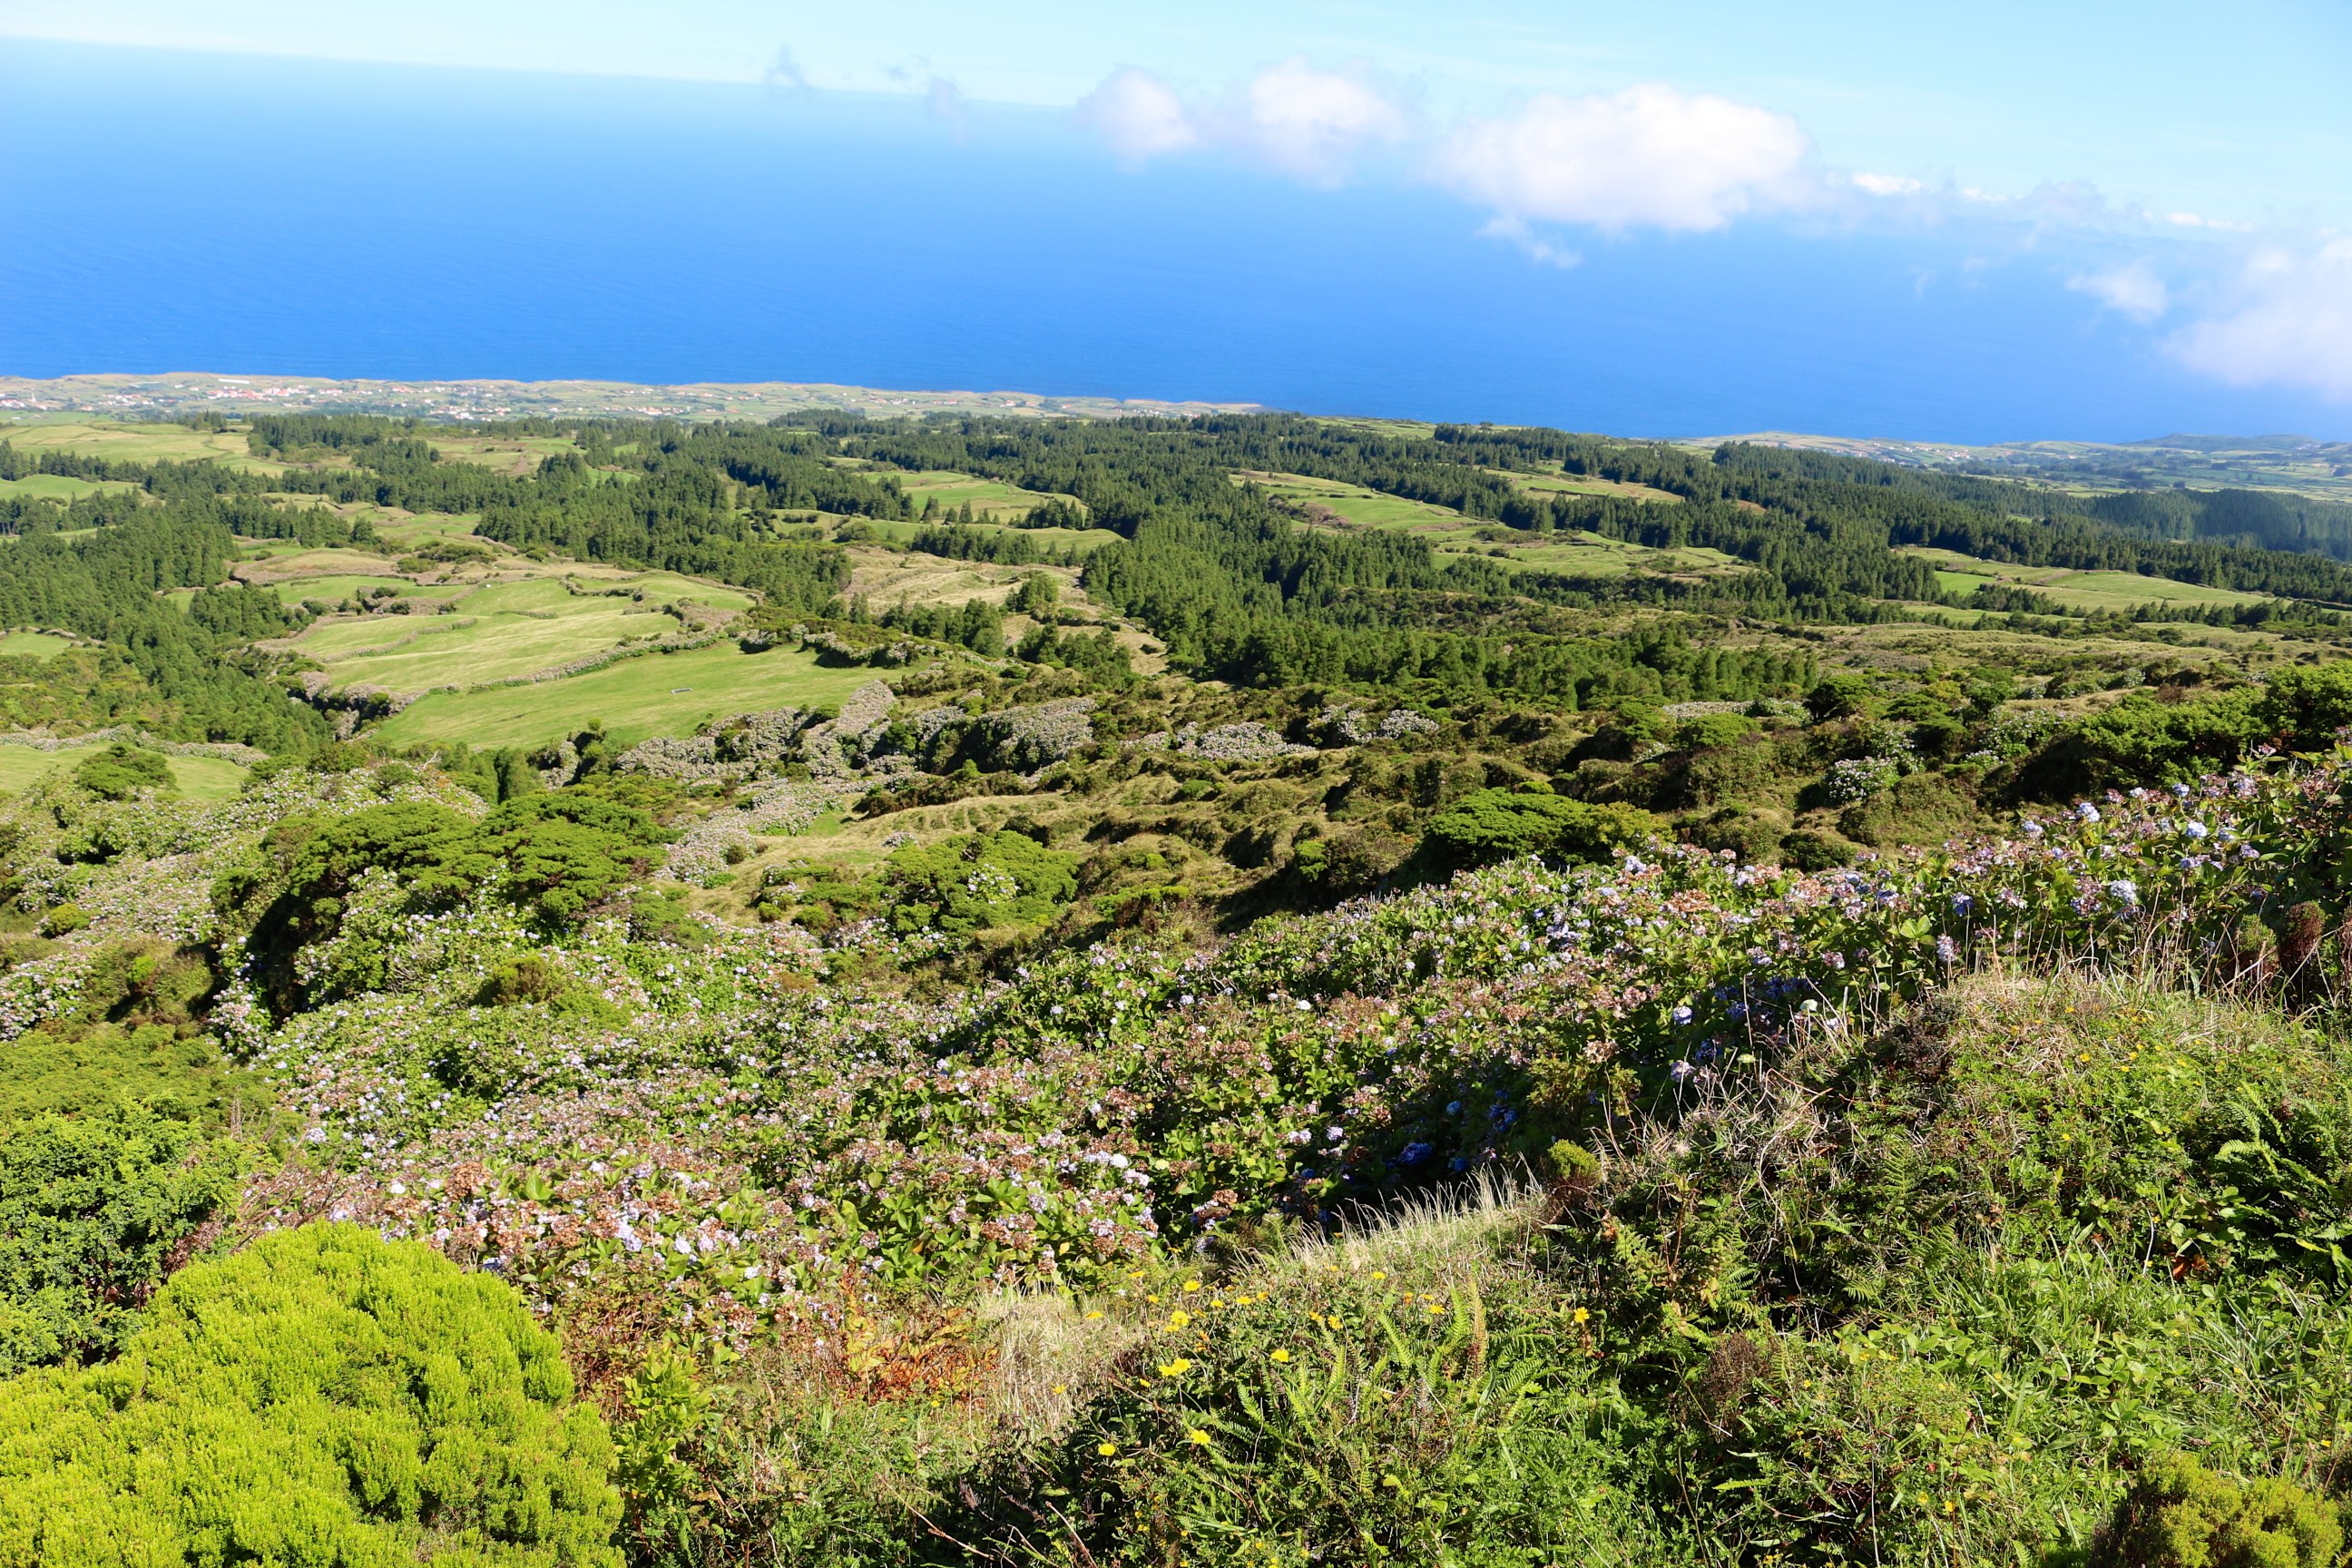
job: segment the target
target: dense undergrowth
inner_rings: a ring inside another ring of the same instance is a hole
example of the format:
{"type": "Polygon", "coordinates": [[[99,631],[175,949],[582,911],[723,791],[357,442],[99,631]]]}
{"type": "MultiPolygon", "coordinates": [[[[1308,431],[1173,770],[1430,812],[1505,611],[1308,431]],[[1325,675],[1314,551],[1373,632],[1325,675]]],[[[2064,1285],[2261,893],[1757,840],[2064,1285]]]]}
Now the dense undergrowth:
{"type": "Polygon", "coordinates": [[[1057,427],[982,451],[991,426],[584,427],[535,475],[442,461],[415,426],[257,422],[254,449],[323,500],[478,510],[508,544],[718,574],[767,595],[737,636],[886,671],[835,710],[754,713],[631,749],[595,725],[550,745],[387,751],[280,695],[294,668],[257,647],[304,618],[216,578],[241,541],[364,542],[355,524],[222,470],[90,471],[145,494],[16,511],[5,599],[104,646],[0,668],[17,722],[119,720],[277,747],[233,800],[185,800],[148,742],[99,750],[0,809],[0,1563],[1014,1564],[1972,1564],[2312,1568],[2342,1561],[2352,1428],[2352,667],[2284,663],[2345,628],[2311,602],[2057,626],[2050,605],[1945,601],[1919,545],[2339,601],[2340,563],[2252,549],[2242,505],[2181,500],[2167,529],[2069,505],[2021,525],[2002,490],[1729,447],[1711,458],[1462,429],[1391,442],[1286,420],[1057,427]],[[1033,574],[1008,609],[866,605],[845,590],[881,523],[919,523],[914,552],[1035,562],[1021,533],[918,505],[898,474],[971,468],[1048,496],[1028,522],[1115,531],[1072,586],[1033,574]],[[1233,460],[1442,503],[1503,531],[1722,552],[1731,571],[1592,581],[1531,575],[1403,536],[1305,526],[1233,460]],[[1824,629],[1913,625],[1941,605],[1981,634],[1863,674],[1824,629]],[[1529,497],[1513,479],[1552,468],[1684,498],[1529,497]],[[1176,676],[1132,667],[1145,631],[1176,676]]]}
{"type": "MultiPolygon", "coordinates": [[[[54,782],[14,809],[20,934],[0,983],[8,1106],[0,1351],[32,1372],[9,1400],[79,1399],[140,1351],[179,1299],[249,1237],[338,1220],[446,1255],[554,1331],[617,1447],[568,1450],[625,1500],[592,1535],[648,1563],[1978,1563],[2111,1561],[2160,1513],[2291,1542],[2287,1557],[2177,1554],[2178,1562],[2317,1562],[2352,1427],[2352,1048],[2336,1023],[2352,828],[2342,756],[2088,802],[1939,852],[1811,874],[1660,843],[1578,865],[1520,859],[1175,952],[1137,941],[1057,954],[937,998],[871,983],[874,927],[734,926],[686,915],[633,871],[675,801],[589,790],[499,812],[430,767],[287,770],[216,806],[54,782]]],[[[453,1551],[473,1492],[400,1515],[453,1551]]],[[[60,1535],[18,1530],[0,1561],[75,1561],[60,1535]]],[[[82,1465],[104,1468],[121,1429],[98,1417],[82,1465]]],[[[267,1516],[213,1537],[265,1554],[267,1516]]],[[[383,1436],[425,1466],[443,1438],[383,1436]]]]}

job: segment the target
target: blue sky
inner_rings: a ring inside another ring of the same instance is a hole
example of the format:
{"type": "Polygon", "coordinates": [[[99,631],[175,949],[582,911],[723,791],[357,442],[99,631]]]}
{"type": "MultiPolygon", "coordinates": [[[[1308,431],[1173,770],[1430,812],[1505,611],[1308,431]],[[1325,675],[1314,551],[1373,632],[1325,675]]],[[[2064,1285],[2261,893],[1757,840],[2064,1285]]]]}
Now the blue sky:
{"type": "MultiPolygon", "coordinates": [[[[0,37],[104,46],[72,59],[174,50],[188,80],[216,79],[236,57],[277,57],[276,84],[361,66],[442,68],[412,78],[463,100],[465,73],[541,73],[563,82],[572,123],[609,101],[616,124],[647,100],[619,79],[716,85],[771,105],[776,123],[861,125],[910,171],[1053,163],[1185,204],[1200,243],[1182,266],[1205,266],[1219,210],[1286,202],[1354,224],[1381,209],[1475,240],[1444,265],[1483,288],[1496,251],[1528,276],[1508,285],[1537,302],[1606,292],[1617,315],[1702,318],[1767,275],[1836,279],[1800,310],[1807,332],[1867,357],[1866,335],[1914,332],[1877,294],[1979,294],[1953,342],[2073,334],[2088,401],[2105,384],[2143,421],[2165,413],[2130,399],[2174,385],[2183,417],[2300,417],[2305,428],[2352,425],[2352,7],[2338,3],[1859,5],[1458,3],[1445,6],[1217,0],[1152,8],[1048,1],[1013,7],[872,0],[848,6],[730,0],[407,1],[398,8],[218,0],[198,8],[163,0],[0,0],[0,37]],[[1631,258],[1666,257],[1649,298],[1625,279],[1631,258]]],[[[0,94],[11,62],[60,58],[34,47],[0,55],[0,94]]],[[[1099,381],[1099,367],[1072,363],[1066,382],[1099,381]]]]}

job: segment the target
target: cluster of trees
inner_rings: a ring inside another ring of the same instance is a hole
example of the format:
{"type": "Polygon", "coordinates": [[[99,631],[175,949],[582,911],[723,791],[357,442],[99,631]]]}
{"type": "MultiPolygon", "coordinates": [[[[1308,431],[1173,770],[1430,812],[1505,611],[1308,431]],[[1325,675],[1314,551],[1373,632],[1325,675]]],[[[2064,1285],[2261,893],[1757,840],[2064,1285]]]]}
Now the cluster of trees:
{"type": "MultiPolygon", "coordinates": [[[[642,875],[667,835],[647,813],[592,788],[518,795],[477,822],[435,804],[402,803],[373,807],[323,823],[297,824],[262,856],[223,879],[215,894],[225,920],[247,936],[257,979],[281,1013],[319,1003],[316,984],[297,978],[293,960],[299,949],[338,931],[352,895],[365,874],[384,871],[395,879],[405,900],[421,908],[457,902],[494,879],[505,896],[550,927],[561,928],[642,875]]],[[[346,956],[344,988],[378,983],[388,953],[346,956]]]]}
{"type": "Polygon", "coordinates": [[[917,532],[910,543],[913,550],[948,559],[982,561],[996,564],[1015,565],[1049,564],[1076,565],[1083,557],[1071,547],[1057,551],[1043,547],[1023,532],[996,529],[965,527],[951,522],[941,526],[926,526],[917,532]]]}
{"type": "Polygon", "coordinates": [[[269,635],[291,623],[270,595],[244,587],[221,587],[236,545],[218,503],[208,500],[134,507],[115,514],[110,525],[61,536],[52,533],[20,538],[0,551],[0,625],[53,626],[109,645],[166,708],[165,728],[185,738],[240,742],[270,750],[308,748],[326,738],[326,724],[315,712],[289,700],[282,688],[228,657],[256,635],[269,635]],[[184,613],[163,594],[174,589],[198,589],[203,615],[184,613]]]}
{"type": "Polygon", "coordinates": [[[888,629],[904,631],[915,636],[960,646],[991,658],[1004,653],[1003,611],[986,599],[976,597],[956,604],[919,605],[904,602],[888,607],[878,618],[878,624],[888,629]]]}
{"type": "MultiPolygon", "coordinates": [[[[1528,610],[1639,605],[1780,621],[1857,623],[1916,615],[1906,606],[1954,602],[1910,546],[1932,546],[2021,564],[2135,572],[2305,600],[2352,600],[2352,572],[2326,558],[2222,542],[2258,532],[2246,519],[2263,509],[2225,499],[2181,502],[2222,520],[2196,539],[2151,538],[2118,508],[2108,517],[2059,494],[1842,458],[1730,443],[1713,453],[1541,431],[1443,426],[1424,437],[1275,415],[1063,424],[979,418],[884,422],[828,414],[791,419],[858,463],[913,470],[952,469],[1078,498],[1066,520],[1116,531],[1123,541],[1087,556],[1087,586],[1165,638],[1178,668],[1267,685],[1306,680],[1434,685],[1585,700],[1612,689],[1580,652],[1565,652],[1528,610]],[[1278,492],[1233,481],[1245,472],[1303,473],[1456,509],[1466,517],[1533,531],[1579,530],[1651,548],[1709,547],[1741,562],[1747,571],[1581,578],[1509,571],[1492,561],[1440,557],[1421,539],[1371,532],[1339,536],[1290,527],[1278,492]],[[1679,502],[1532,492],[1515,478],[1539,469],[1602,478],[1679,497],[1679,502]]],[[[1013,535],[929,530],[919,547],[955,556],[1018,559],[1013,535]]],[[[1996,590],[1972,606],[2048,616],[2063,610],[2038,597],[1996,590]]],[[[1738,676],[1665,695],[1745,696],[1756,684],[1738,676]]],[[[2236,609],[2178,613],[2242,617],[2236,609]]]]}
{"type": "MultiPolygon", "coordinates": [[[[1024,565],[1048,558],[1022,530],[968,526],[969,510],[910,498],[908,475],[948,469],[1049,495],[1023,522],[1102,530],[1116,537],[1081,558],[1088,592],[1163,638],[1173,668],[1255,687],[1319,683],[1589,706],[1623,696],[1735,700],[1803,689],[1814,673],[1803,655],[1737,645],[1691,651],[1730,619],[1849,624],[1915,616],[1941,603],[2072,625],[2062,605],[2028,589],[1991,586],[1958,599],[1909,547],[1930,546],[2023,565],[2134,572],[2263,594],[2264,605],[2133,611],[2133,618],[2327,625],[2352,597],[2352,509],[2258,494],[2162,492],[2086,500],[1996,480],[1737,442],[1708,451],[1543,430],[1446,426],[1423,435],[1282,415],[1050,422],[984,417],[885,420],[827,413],[746,425],[530,420],[479,428],[491,436],[562,436],[572,443],[524,474],[442,458],[421,422],[352,416],[257,416],[247,430],[252,450],[297,465],[265,478],[209,464],[120,464],[47,454],[37,459],[142,487],[71,502],[9,503],[27,546],[0,566],[0,615],[15,625],[56,625],[117,647],[187,711],[189,731],[271,746],[318,742],[301,713],[224,654],[291,624],[265,595],[218,588],[232,535],[332,543],[365,538],[324,506],[285,505],[284,491],[425,510],[476,511],[483,534],[518,548],[713,577],[752,589],[787,617],[853,616],[845,550],[776,528],[792,512],[925,521],[914,547],[944,557],[1024,565]],[[1306,474],[1458,510],[1466,518],[1531,531],[1577,530],[1648,548],[1710,548],[1739,563],[1729,571],[1570,576],[1438,552],[1420,536],[1298,528],[1279,489],[1235,480],[1260,472],[1306,474]],[[1677,500],[1546,493],[1521,482],[1537,471],[1604,478],[1677,500]],[[192,615],[166,615],[155,591],[202,587],[192,615]],[[1631,618],[1637,633],[1593,613],[1635,607],[1686,613],[1631,618]]],[[[978,605],[950,612],[903,605],[881,616],[884,626],[991,653],[1003,647],[994,610],[978,605]]],[[[1045,627],[1023,642],[1023,656],[1121,678],[1129,660],[1112,643],[1045,627]]],[[[0,447],[0,469],[28,461],[0,447]]]]}

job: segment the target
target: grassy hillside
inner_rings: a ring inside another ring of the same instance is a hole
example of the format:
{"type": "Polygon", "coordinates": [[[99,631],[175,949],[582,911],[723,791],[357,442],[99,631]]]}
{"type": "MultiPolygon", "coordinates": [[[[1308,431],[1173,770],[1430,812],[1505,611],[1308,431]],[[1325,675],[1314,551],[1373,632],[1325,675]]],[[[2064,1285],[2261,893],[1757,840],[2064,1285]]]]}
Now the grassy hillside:
{"type": "Polygon", "coordinates": [[[748,655],[730,643],[634,658],[559,680],[493,686],[482,689],[427,695],[383,723],[374,734],[381,743],[394,746],[455,741],[479,747],[541,744],[600,723],[617,741],[627,744],[660,734],[688,734],[704,723],[754,710],[835,704],[871,677],[857,669],[825,669],[808,655],[784,650],[748,655]]]}
{"type": "Polygon", "coordinates": [[[0,446],[0,468],[106,489],[1,497],[0,988],[0,1563],[434,1558],[539,1564],[1856,1564],[2343,1568],[2352,1445],[2352,679],[2338,563],[2216,531],[2272,515],[2231,500],[2135,510],[1970,476],[1745,446],[1697,454],[1553,432],[1289,419],[412,422],[266,414],[0,446]]]}

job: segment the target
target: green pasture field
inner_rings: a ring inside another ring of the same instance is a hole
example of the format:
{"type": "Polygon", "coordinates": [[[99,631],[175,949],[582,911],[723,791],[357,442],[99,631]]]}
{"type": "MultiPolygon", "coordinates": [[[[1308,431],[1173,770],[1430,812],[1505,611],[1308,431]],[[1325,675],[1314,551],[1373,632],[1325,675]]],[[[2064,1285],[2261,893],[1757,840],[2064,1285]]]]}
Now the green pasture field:
{"type": "Polygon", "coordinates": [[[379,616],[321,624],[294,641],[294,648],[326,664],[337,688],[370,684],[402,692],[416,692],[445,685],[467,685],[540,673],[610,649],[635,637],[666,636],[678,630],[674,619],[641,611],[630,616],[626,600],[583,599],[546,619],[512,611],[424,616],[379,616]]]}
{"type": "Polygon", "coordinates": [[[1675,493],[1648,486],[1564,472],[1527,473],[1488,468],[1490,474],[1505,479],[1519,489],[1531,494],[1613,497],[1653,502],[1679,504],[1684,499],[1675,493]]]}
{"type": "MultiPolygon", "coordinates": [[[[72,767],[101,746],[95,743],[50,751],[23,746],[0,744],[0,793],[16,795],[56,770],[72,767]]],[[[242,765],[225,759],[198,756],[173,756],[166,759],[183,797],[199,801],[228,799],[237,794],[248,771],[242,765]]]]}
{"type": "MultiPolygon", "coordinates": [[[[397,509],[370,508],[366,510],[378,514],[368,519],[379,536],[390,543],[411,548],[442,540],[476,539],[475,527],[479,519],[477,514],[408,513],[397,509]]],[[[504,547],[482,539],[479,542],[494,552],[504,552],[504,547]]]]}
{"type": "MultiPolygon", "coordinates": [[[[1518,532],[1466,517],[1450,509],[1396,497],[1343,482],[1285,474],[1245,472],[1234,475],[1235,482],[1255,482],[1272,494],[1287,498],[1343,524],[1401,531],[1425,537],[1443,553],[1487,557],[1517,569],[1601,576],[1640,572],[1686,573],[1737,569],[1741,563],[1725,552],[1703,547],[1654,550],[1586,532],[1548,535],[1518,532]]],[[[1676,500],[1670,493],[1578,477],[1510,475],[1530,490],[1622,495],[1648,500],[1676,500]]]]}
{"type": "Polygon", "coordinates": [[[313,598],[337,604],[352,595],[367,593],[377,587],[391,587],[404,598],[437,600],[449,598],[466,591],[462,584],[420,585],[409,578],[386,574],[332,574],[315,577],[293,578],[267,584],[278,593],[282,602],[290,606],[313,598]]]}
{"type": "Polygon", "coordinates": [[[237,795],[249,771],[241,764],[221,758],[196,756],[174,756],[167,759],[182,794],[189,798],[203,801],[226,799],[237,795]]]}
{"type": "Polygon", "coordinates": [[[132,422],[91,418],[36,424],[0,426],[0,438],[11,442],[19,453],[58,450],[128,462],[218,460],[230,468],[257,472],[285,472],[286,465],[252,457],[243,432],[202,432],[174,424],[132,422]]]}
{"type": "Polygon", "coordinates": [[[301,553],[305,547],[293,540],[269,540],[236,536],[233,542],[240,557],[266,557],[274,562],[280,559],[301,553]]]}
{"type": "Polygon", "coordinates": [[[1654,548],[1610,539],[1591,532],[1580,531],[1572,533],[1516,535],[1514,542],[1483,552],[1517,568],[1573,575],[1611,576],[1633,572],[1658,573],[1716,572],[1744,569],[1745,563],[1726,552],[1707,547],[1654,548]]]}
{"type": "Polygon", "coordinates": [[[69,501],[108,490],[134,491],[138,487],[128,481],[92,481],[62,475],[35,474],[14,479],[0,479],[0,499],[14,497],[33,500],[69,501]]]}
{"type": "Polygon", "coordinates": [[[516,477],[533,472],[544,457],[561,451],[577,450],[576,442],[562,437],[468,437],[435,434],[426,437],[430,445],[446,459],[470,462],[516,477]]]}
{"type": "MultiPolygon", "coordinates": [[[[902,552],[854,544],[847,549],[853,571],[846,593],[852,597],[864,596],[877,614],[902,602],[922,605],[961,604],[975,597],[1001,603],[1026,572],[1049,569],[1034,567],[1015,568],[978,562],[958,562],[917,552],[902,552]]],[[[1070,574],[1060,571],[1066,589],[1070,574]]]]}
{"type": "Polygon", "coordinates": [[[1343,482],[1287,474],[1244,471],[1231,476],[1235,483],[1255,482],[1271,495],[1332,513],[1341,521],[1358,526],[1425,533],[1452,532],[1480,525],[1452,509],[1400,498],[1343,482]]]}
{"type": "Polygon", "coordinates": [[[870,668],[821,668],[813,655],[785,648],[748,655],[730,642],[668,655],[649,654],[564,679],[464,692],[436,692],[421,699],[369,732],[387,745],[459,741],[478,747],[539,744],[562,738],[600,721],[625,745],[658,734],[686,735],[711,719],[772,708],[837,702],[877,675],[870,668]]]}
{"type": "MultiPolygon", "coordinates": [[[[349,522],[366,521],[386,542],[411,547],[436,539],[470,537],[479,518],[475,514],[413,513],[403,509],[367,502],[332,502],[318,495],[297,492],[268,492],[264,498],[289,510],[301,511],[320,508],[349,522]]],[[[289,541],[255,541],[256,546],[282,546],[293,550],[300,548],[289,541]]],[[[501,548],[484,541],[492,549],[501,548]]]]}
{"type": "Polygon", "coordinates": [[[583,591],[575,592],[552,572],[546,575],[420,587],[402,577],[339,575],[302,578],[277,584],[284,596],[340,599],[355,589],[388,584],[420,601],[456,598],[456,613],[321,620],[286,646],[325,665],[337,688],[372,684],[400,692],[418,692],[443,686],[465,686],[541,673],[630,642],[673,635],[679,624],[656,607],[667,602],[692,602],[729,610],[747,608],[754,601],[743,593],[669,573],[591,576],[583,572],[569,573],[583,591]]]}
{"type": "Polygon", "coordinates": [[[72,639],[45,632],[20,630],[0,634],[0,657],[28,658],[46,660],[54,658],[77,645],[72,639]]]}
{"type": "Polygon", "coordinates": [[[306,549],[298,545],[281,553],[268,541],[256,548],[271,548],[271,558],[258,574],[275,581],[281,578],[313,578],[335,575],[377,576],[387,574],[390,563],[383,555],[366,551],[332,548],[306,549]]]}
{"type": "MultiPolygon", "coordinates": [[[[971,504],[977,520],[1020,516],[1051,498],[1077,505],[1074,498],[1029,490],[1009,483],[952,471],[921,471],[896,473],[905,492],[919,504],[935,499],[942,510],[971,504]]],[[[891,470],[876,468],[877,475],[891,474],[891,470]]]]}
{"type": "Polygon", "coordinates": [[[2037,568],[1991,562],[1931,547],[1910,546],[1902,551],[1934,563],[1939,586],[1965,596],[1985,582],[2031,588],[2071,608],[2085,611],[2117,611],[2144,605],[2238,605],[2263,603],[2268,595],[2184,583],[2124,572],[2037,568]]]}
{"type": "Polygon", "coordinates": [[[643,592],[646,604],[683,603],[719,609],[740,611],[753,607],[758,603],[756,596],[746,591],[674,573],[657,571],[637,574],[584,566],[582,563],[555,563],[562,575],[578,583],[584,591],[595,592],[601,585],[643,592]]]}
{"type": "Polygon", "coordinates": [[[2266,630],[2184,624],[2158,627],[2158,642],[2131,637],[2051,635],[2009,630],[2005,617],[1984,616],[1923,605],[1924,613],[1953,626],[1906,621],[1828,630],[1825,647],[1840,666],[1914,677],[1958,665],[2035,674],[2060,658],[2144,663],[2154,647],[2181,667],[2237,678],[2294,660],[2300,646],[2266,630]]]}
{"type": "MultiPolygon", "coordinates": [[[[1041,553],[1058,553],[1066,550],[1084,554],[1114,542],[1122,536],[1108,529],[1072,529],[1057,527],[1019,529],[1006,525],[974,522],[971,526],[974,532],[1017,534],[1031,541],[1041,553]]],[[[903,547],[908,544],[926,525],[909,521],[861,519],[875,537],[903,547]]]]}

